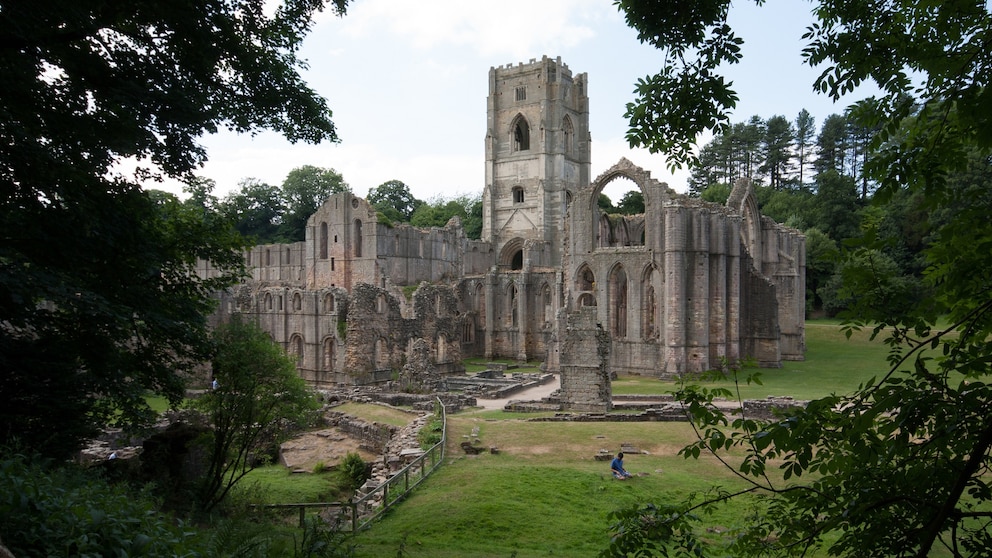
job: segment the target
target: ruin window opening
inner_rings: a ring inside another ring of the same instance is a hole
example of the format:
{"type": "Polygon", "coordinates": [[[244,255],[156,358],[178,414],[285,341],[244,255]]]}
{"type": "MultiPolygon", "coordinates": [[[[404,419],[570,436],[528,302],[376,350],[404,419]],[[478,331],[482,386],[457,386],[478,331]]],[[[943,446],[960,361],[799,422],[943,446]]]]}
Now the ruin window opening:
{"type": "Polygon", "coordinates": [[[265,253],[265,265],[270,267],[271,263],[271,250],[266,248],[265,253]]]}
{"type": "Polygon", "coordinates": [[[302,297],[300,293],[295,293],[293,297],[293,310],[297,312],[302,311],[302,297]]]}
{"type": "Polygon", "coordinates": [[[515,101],[525,101],[527,97],[526,86],[520,86],[515,88],[515,101]]]}
{"type": "Polygon", "coordinates": [[[334,340],[331,336],[324,340],[323,347],[323,370],[329,372],[333,371],[334,359],[334,340]]]}
{"type": "Polygon", "coordinates": [[[515,204],[524,203],[524,192],[522,187],[517,186],[512,189],[513,201],[515,204]]]}
{"type": "Polygon", "coordinates": [[[513,255],[511,261],[511,270],[522,270],[523,266],[523,254],[522,250],[517,250],[513,255]]]}
{"type": "Polygon", "coordinates": [[[530,150],[530,135],[529,126],[527,122],[522,116],[518,116],[514,123],[512,130],[513,138],[512,146],[513,146],[512,152],[525,151],[530,150]]]}
{"type": "Polygon", "coordinates": [[[270,312],[273,308],[273,302],[271,294],[267,293],[266,294],[264,299],[265,303],[265,306],[266,310],[270,310],[270,312]]]}
{"type": "Polygon", "coordinates": [[[518,326],[517,297],[517,289],[515,285],[511,285],[509,291],[509,299],[510,309],[509,313],[510,317],[510,325],[514,328],[518,326]]]}
{"type": "Polygon", "coordinates": [[[335,297],[331,294],[326,294],[324,298],[324,310],[326,313],[330,313],[334,312],[335,306],[335,297]]]}
{"type": "Polygon", "coordinates": [[[328,255],[328,230],[326,222],[322,222],[320,226],[319,243],[319,255],[320,259],[327,259],[328,255]]]}
{"type": "Polygon", "coordinates": [[[285,262],[283,262],[287,265],[291,263],[291,252],[290,248],[286,248],[285,257],[285,262]]]}
{"type": "Polygon", "coordinates": [[[584,264],[578,271],[576,279],[576,286],[578,291],[592,291],[595,287],[595,277],[592,271],[587,265],[584,264]]]}
{"type": "Polygon", "coordinates": [[[298,334],[294,334],[290,341],[290,354],[294,357],[297,367],[303,367],[303,358],[304,354],[303,349],[303,338],[298,334]]]}
{"type": "Polygon", "coordinates": [[[610,275],[608,286],[608,305],[610,313],[610,331],[614,338],[625,338],[627,334],[627,278],[622,266],[618,265],[610,275]]]}
{"type": "Polygon", "coordinates": [[[331,267],[330,265],[331,271],[334,271],[335,269],[335,258],[331,257],[333,258],[330,258],[331,262],[331,267]]]}
{"type": "Polygon", "coordinates": [[[566,115],[562,122],[562,147],[565,154],[569,154],[573,151],[574,135],[574,130],[571,119],[566,115]]]}
{"type": "Polygon", "coordinates": [[[361,220],[357,219],[354,222],[354,231],[355,235],[354,242],[354,257],[362,257],[362,224],[361,220]]]}

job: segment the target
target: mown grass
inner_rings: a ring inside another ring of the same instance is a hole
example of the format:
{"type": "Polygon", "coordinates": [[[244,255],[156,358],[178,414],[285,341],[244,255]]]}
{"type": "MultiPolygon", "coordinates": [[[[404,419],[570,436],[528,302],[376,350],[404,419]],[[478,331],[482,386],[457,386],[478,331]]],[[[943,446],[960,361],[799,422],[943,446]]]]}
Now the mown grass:
{"type": "MultiPolygon", "coordinates": [[[[800,400],[812,399],[835,393],[847,393],[874,377],[880,377],[889,369],[885,360],[887,349],[879,340],[871,341],[869,331],[856,332],[848,340],[837,321],[817,320],[806,322],[806,334],[807,350],[805,361],[786,361],[780,369],[767,369],[747,370],[741,376],[757,372],[762,385],[742,383],[739,387],[741,396],[746,399],[759,399],[771,396],[791,396],[800,400]]],[[[613,393],[621,395],[642,394],[666,394],[677,390],[675,381],[664,381],[642,376],[622,376],[612,384],[613,393]]],[[[733,388],[732,384],[721,383],[724,387],[733,388]]]]}
{"type": "Polygon", "coordinates": [[[401,427],[410,423],[419,414],[413,414],[394,408],[381,405],[367,404],[349,402],[333,407],[332,410],[361,418],[367,422],[377,422],[401,427]]]}
{"type": "MultiPolygon", "coordinates": [[[[356,537],[359,557],[393,556],[420,557],[531,557],[544,556],[594,557],[609,544],[609,513],[622,507],[653,502],[674,502],[717,485],[732,490],[743,482],[711,456],[689,461],[677,455],[678,450],[695,439],[690,425],[684,423],[588,422],[526,422],[534,416],[498,411],[470,411],[449,416],[448,454],[444,465],[402,503],[371,528],[356,537]],[[622,444],[634,446],[647,453],[629,455],[625,461],[630,471],[643,474],[623,483],[609,477],[608,462],[594,460],[599,451],[616,452],[622,444]],[[500,453],[465,456],[457,445],[477,429],[481,445],[498,447],[500,453]]],[[[810,399],[834,393],[845,393],[887,370],[885,346],[860,332],[848,340],[835,322],[815,321],[807,322],[807,361],[786,363],[781,370],[760,369],[763,385],[741,386],[742,398],[762,398],[769,395],[790,395],[798,399],[810,399]]],[[[739,525],[756,504],[754,499],[737,501],[705,519],[708,525],[717,525],[717,533],[704,535],[718,541],[722,533],[739,525]]],[[[668,393],[676,384],[642,377],[623,377],[613,384],[613,393],[668,393]]]]}

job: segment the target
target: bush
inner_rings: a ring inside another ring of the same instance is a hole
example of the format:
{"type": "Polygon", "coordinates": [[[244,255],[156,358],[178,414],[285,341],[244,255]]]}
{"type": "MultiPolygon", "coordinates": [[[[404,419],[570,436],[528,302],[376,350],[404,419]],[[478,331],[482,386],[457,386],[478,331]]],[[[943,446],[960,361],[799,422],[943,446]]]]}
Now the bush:
{"type": "Polygon", "coordinates": [[[18,455],[0,460],[0,518],[0,538],[11,552],[19,558],[58,556],[94,556],[171,557],[191,554],[188,546],[190,533],[184,531],[166,516],[156,512],[151,498],[145,493],[134,494],[122,486],[110,485],[93,471],[72,466],[54,467],[50,463],[18,455]]]}
{"type": "Polygon", "coordinates": [[[366,463],[359,454],[353,452],[349,452],[341,463],[341,470],[343,475],[352,489],[356,489],[362,486],[368,477],[368,469],[366,463]]]}
{"type": "Polygon", "coordinates": [[[417,438],[421,448],[426,451],[441,441],[443,429],[443,421],[438,415],[434,415],[431,419],[418,433],[417,438]]]}

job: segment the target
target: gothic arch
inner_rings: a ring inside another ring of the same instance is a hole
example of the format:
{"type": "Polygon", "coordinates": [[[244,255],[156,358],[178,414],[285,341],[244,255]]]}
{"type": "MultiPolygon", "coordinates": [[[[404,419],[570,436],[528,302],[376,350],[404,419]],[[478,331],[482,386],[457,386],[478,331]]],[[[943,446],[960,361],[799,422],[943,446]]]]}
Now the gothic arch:
{"type": "Polygon", "coordinates": [[[565,115],[562,120],[561,130],[562,134],[562,146],[563,152],[567,155],[572,153],[574,149],[574,129],[571,118],[567,115],[565,115]]]}
{"type": "Polygon", "coordinates": [[[659,338],[660,333],[660,305],[659,301],[660,289],[660,273],[654,264],[648,264],[644,269],[641,280],[641,337],[646,340],[659,338]]]}
{"type": "Polygon", "coordinates": [[[614,338],[625,338],[627,334],[628,296],[628,281],[626,272],[622,264],[618,263],[610,270],[607,287],[607,301],[609,316],[609,331],[614,338]]]}
{"type": "Polygon", "coordinates": [[[761,237],[761,215],[755,195],[750,180],[743,178],[736,181],[726,206],[741,215],[741,241],[748,251],[752,259],[753,265],[760,270],[762,254],[761,237]]]}
{"type": "Polygon", "coordinates": [[[511,123],[509,132],[512,152],[526,151],[530,150],[530,126],[527,120],[523,115],[518,113],[511,123]]]}
{"type": "Polygon", "coordinates": [[[539,323],[542,328],[549,328],[551,324],[551,319],[553,315],[553,304],[550,285],[546,282],[541,287],[541,300],[539,301],[540,317],[539,323]]]}
{"type": "Polygon", "coordinates": [[[362,244],[363,240],[362,233],[363,235],[362,229],[363,227],[361,219],[354,219],[354,257],[362,257],[362,244]]]}
{"type": "Polygon", "coordinates": [[[326,372],[332,372],[334,369],[334,360],[335,356],[334,352],[335,338],[332,336],[326,336],[322,343],[322,360],[321,358],[322,366],[322,370],[326,372]]]}
{"type": "Polygon", "coordinates": [[[595,276],[588,264],[584,263],[576,270],[575,281],[575,286],[577,291],[593,291],[595,287],[595,276]]]}

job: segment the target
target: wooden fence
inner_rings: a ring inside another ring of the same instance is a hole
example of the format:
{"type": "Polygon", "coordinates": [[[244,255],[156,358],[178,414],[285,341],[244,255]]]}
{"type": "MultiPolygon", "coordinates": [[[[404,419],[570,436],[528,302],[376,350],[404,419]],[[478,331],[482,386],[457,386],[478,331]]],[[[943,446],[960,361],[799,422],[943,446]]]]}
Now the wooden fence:
{"type": "Polygon", "coordinates": [[[444,459],[447,434],[446,408],[438,397],[437,404],[441,414],[442,429],[440,441],[427,450],[384,482],[359,498],[344,502],[324,502],[258,505],[254,507],[265,509],[298,509],[300,527],[304,526],[308,509],[319,510],[337,509],[344,516],[340,518],[342,527],[356,532],[369,526],[371,522],[381,515],[392,506],[398,503],[418,485],[440,466],[444,459]]]}

